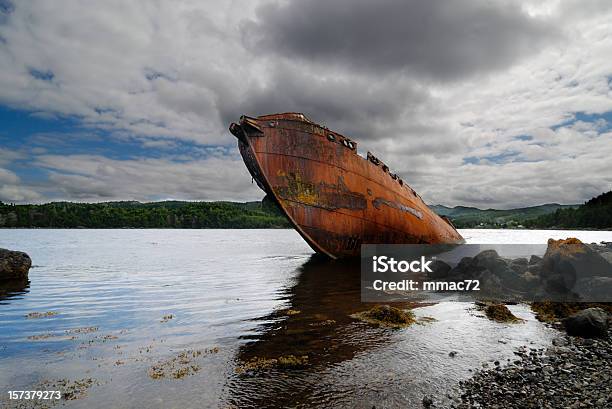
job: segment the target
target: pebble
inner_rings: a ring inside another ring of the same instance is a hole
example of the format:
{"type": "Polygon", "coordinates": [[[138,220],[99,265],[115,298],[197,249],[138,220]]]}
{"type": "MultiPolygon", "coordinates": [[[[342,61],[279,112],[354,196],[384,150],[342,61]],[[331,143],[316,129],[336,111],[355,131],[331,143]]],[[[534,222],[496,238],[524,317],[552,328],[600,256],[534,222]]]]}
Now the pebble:
{"type": "Polygon", "coordinates": [[[483,369],[475,371],[469,380],[460,382],[458,395],[448,407],[458,409],[499,407],[506,408],[612,408],[612,328],[607,338],[585,339],[561,335],[553,339],[551,346],[545,350],[525,347],[520,347],[515,353],[517,359],[502,366],[498,360],[494,362],[495,367],[490,369],[487,363],[482,364],[483,369]]]}

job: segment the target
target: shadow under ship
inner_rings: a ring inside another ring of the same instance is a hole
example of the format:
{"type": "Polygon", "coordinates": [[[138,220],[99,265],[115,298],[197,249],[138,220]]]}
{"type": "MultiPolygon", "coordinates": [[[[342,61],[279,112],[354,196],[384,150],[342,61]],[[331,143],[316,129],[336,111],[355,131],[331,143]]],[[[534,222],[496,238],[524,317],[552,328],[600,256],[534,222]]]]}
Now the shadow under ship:
{"type": "Polygon", "coordinates": [[[357,144],[349,138],[311,121],[301,113],[281,113],[256,117],[242,116],[239,123],[231,123],[229,130],[238,140],[239,150],[250,173],[260,188],[277,203],[297,231],[315,251],[333,258],[359,256],[361,244],[457,244],[465,241],[447,218],[439,216],[428,207],[417,193],[397,175],[390,172],[388,166],[369,152],[366,159],[357,154],[357,144]]]}

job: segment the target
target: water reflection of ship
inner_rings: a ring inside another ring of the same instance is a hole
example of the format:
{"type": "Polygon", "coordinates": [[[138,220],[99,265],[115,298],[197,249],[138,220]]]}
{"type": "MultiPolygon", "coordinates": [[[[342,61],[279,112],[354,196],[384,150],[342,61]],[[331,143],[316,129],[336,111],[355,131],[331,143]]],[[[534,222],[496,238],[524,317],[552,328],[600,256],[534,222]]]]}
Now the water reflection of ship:
{"type": "MultiPolygon", "coordinates": [[[[231,398],[229,403],[238,407],[275,407],[298,406],[307,402],[318,392],[320,379],[327,370],[353,358],[361,352],[393,341],[393,331],[369,326],[350,317],[353,313],[372,307],[360,301],[360,270],[359,261],[335,261],[314,256],[301,266],[296,285],[287,288],[282,296],[287,299],[289,312],[285,309],[256,319],[263,322],[258,328],[259,335],[247,337],[248,342],[239,349],[236,360],[237,368],[257,358],[273,359],[290,355],[308,357],[308,366],[304,369],[269,368],[261,371],[251,371],[233,376],[230,381],[231,398]]],[[[318,395],[317,400],[324,399],[318,395]]]]}

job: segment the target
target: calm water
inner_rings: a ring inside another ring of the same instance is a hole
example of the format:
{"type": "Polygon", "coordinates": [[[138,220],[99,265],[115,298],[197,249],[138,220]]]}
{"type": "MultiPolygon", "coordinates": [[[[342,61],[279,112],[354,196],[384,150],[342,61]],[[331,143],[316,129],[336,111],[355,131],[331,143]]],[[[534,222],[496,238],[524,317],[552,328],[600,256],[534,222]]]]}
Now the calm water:
{"type": "MultiPolygon", "coordinates": [[[[420,407],[423,394],[441,396],[483,363],[512,358],[512,350],[519,345],[546,346],[554,333],[536,321],[526,306],[511,306],[513,312],[527,321],[519,325],[496,324],[476,315],[470,304],[444,303],[415,309],[418,316],[434,317],[438,321],[397,330],[372,327],[350,318],[350,314],[370,307],[360,303],[359,270],[353,263],[319,260],[293,230],[0,230],[0,247],[27,251],[33,259],[29,286],[6,289],[0,295],[0,390],[0,406],[6,403],[7,390],[33,389],[45,381],[91,378],[96,382],[82,399],[65,402],[65,408],[169,408],[299,406],[338,407],[420,407]],[[181,379],[152,379],[148,373],[150,368],[187,350],[205,350],[193,361],[201,370],[181,379]],[[309,357],[309,365],[304,369],[269,369],[262,371],[241,371],[245,362],[255,357],[274,358],[290,354],[309,357]],[[34,319],[25,318],[29,312],[57,312],[56,316],[34,319]],[[95,332],[75,332],[75,328],[98,327],[95,332]],[[449,358],[449,351],[458,351],[457,357],[449,358]],[[162,317],[171,314],[173,318],[163,322],[162,317]],[[286,309],[300,313],[287,316],[286,309]],[[217,353],[205,352],[218,347],[217,353]]],[[[585,241],[612,241],[612,232],[463,230],[461,234],[473,243],[545,243],[548,238],[576,236],[585,241]]]]}

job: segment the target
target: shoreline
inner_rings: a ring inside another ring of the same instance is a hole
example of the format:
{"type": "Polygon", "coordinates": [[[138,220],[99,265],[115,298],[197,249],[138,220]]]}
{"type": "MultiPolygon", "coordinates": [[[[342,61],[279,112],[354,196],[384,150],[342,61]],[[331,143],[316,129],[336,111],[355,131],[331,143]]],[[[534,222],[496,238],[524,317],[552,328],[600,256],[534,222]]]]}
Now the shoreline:
{"type": "Polygon", "coordinates": [[[459,393],[446,395],[446,399],[450,399],[451,403],[435,403],[440,398],[425,396],[422,405],[427,408],[450,408],[457,409],[480,408],[605,408],[612,404],[612,337],[612,328],[608,328],[608,337],[602,338],[585,338],[570,336],[561,331],[548,348],[531,348],[527,346],[520,347],[514,352],[518,359],[503,362],[495,361],[493,369],[486,363],[468,380],[459,382],[459,393]]]}

